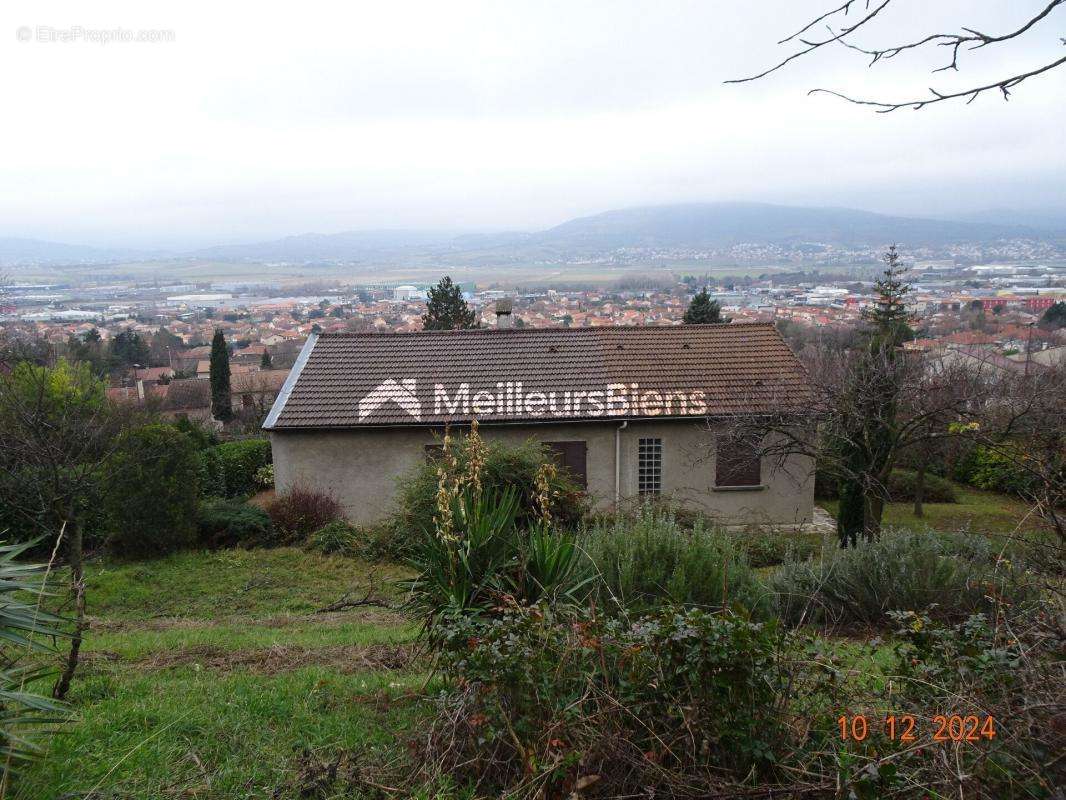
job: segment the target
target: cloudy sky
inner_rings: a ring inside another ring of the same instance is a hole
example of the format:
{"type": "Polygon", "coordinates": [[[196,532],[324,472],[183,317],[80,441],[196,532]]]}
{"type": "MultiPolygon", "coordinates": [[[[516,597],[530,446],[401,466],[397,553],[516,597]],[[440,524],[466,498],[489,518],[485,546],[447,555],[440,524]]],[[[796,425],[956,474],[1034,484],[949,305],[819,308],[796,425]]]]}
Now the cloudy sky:
{"type": "MultiPolygon", "coordinates": [[[[894,213],[944,214],[995,207],[1066,207],[1066,67],[1021,85],[1007,105],[991,94],[974,102],[882,115],[805,91],[819,85],[878,99],[909,99],[931,85],[948,90],[1034,67],[1062,56],[1066,6],[1020,42],[962,56],[960,75],[928,73],[945,59],[944,51],[918,54],[866,69],[864,58],[841,48],[824,51],[758,83],[727,87],[722,80],[758,71],[786,53],[775,42],[830,5],[830,0],[458,0],[301,3],[6,0],[0,8],[0,62],[5,110],[0,138],[0,234],[97,244],[184,246],[366,228],[533,229],[609,208],[668,202],[735,199],[815,205],[844,205],[894,213]],[[160,31],[173,41],[98,42],[98,30],[160,31]],[[76,41],[41,41],[77,29],[76,41]]],[[[877,46],[963,25],[997,33],[1010,30],[1047,0],[896,0],[882,23],[860,41],[877,46]]]]}

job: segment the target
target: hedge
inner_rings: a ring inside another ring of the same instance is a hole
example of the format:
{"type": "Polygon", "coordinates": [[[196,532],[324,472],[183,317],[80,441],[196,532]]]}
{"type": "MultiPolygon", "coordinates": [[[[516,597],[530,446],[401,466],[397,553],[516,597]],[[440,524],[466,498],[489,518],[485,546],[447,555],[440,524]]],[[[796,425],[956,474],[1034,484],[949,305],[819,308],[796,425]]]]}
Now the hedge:
{"type": "Polygon", "coordinates": [[[271,465],[272,461],[270,441],[263,439],[250,439],[224,443],[201,451],[199,455],[200,460],[199,473],[202,490],[205,495],[233,498],[252,495],[259,490],[255,476],[263,467],[271,465]]]}
{"type": "Polygon", "coordinates": [[[108,484],[104,503],[109,529],[108,545],[116,553],[126,556],[156,556],[191,545],[196,537],[196,507],[199,492],[195,446],[187,435],[170,425],[151,424],[125,432],[118,439],[115,452],[107,464],[108,484]]]}

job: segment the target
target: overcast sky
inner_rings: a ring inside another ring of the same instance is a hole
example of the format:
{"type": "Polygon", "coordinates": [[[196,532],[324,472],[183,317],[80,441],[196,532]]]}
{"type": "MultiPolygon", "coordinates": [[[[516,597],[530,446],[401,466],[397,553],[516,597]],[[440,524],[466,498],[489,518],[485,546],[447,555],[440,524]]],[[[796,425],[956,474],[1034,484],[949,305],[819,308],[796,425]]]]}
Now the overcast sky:
{"type": "MultiPolygon", "coordinates": [[[[945,61],[943,50],[866,68],[863,57],[840,48],[815,55],[754,85],[724,86],[722,80],[758,71],[786,52],[774,42],[832,4],[831,0],[525,0],[303,3],[5,0],[0,7],[0,68],[5,112],[0,134],[0,234],[97,244],[184,246],[366,228],[534,229],[610,208],[670,202],[737,199],[815,205],[843,205],[895,213],[949,213],[993,207],[1066,207],[1066,67],[1021,85],[1007,105],[991,94],[968,106],[958,103],[884,115],[805,91],[819,85],[879,99],[908,99],[931,85],[949,89],[1041,65],[1062,55],[1066,8],[1059,9],[1022,42],[962,55],[960,76],[928,73],[945,61]],[[173,42],[39,41],[39,27],[173,31],[173,42]]],[[[892,12],[862,41],[873,46],[966,26],[997,33],[1012,29],[1044,0],[895,0],[892,12]]]]}

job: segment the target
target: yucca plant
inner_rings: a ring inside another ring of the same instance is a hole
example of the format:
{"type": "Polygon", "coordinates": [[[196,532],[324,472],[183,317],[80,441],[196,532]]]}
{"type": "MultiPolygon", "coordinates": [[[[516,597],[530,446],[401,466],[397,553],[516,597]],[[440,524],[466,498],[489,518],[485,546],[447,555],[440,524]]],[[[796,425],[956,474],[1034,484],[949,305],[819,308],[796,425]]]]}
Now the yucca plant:
{"type": "Polygon", "coordinates": [[[424,616],[426,630],[430,631],[443,617],[459,614],[479,613],[488,609],[507,588],[506,573],[514,565],[516,549],[516,520],[518,509],[516,492],[509,488],[501,492],[476,496],[473,491],[463,490],[450,499],[451,524],[446,528],[439,523],[429,530],[422,531],[411,563],[419,574],[405,585],[409,593],[408,605],[424,616]]]}
{"type": "Polygon", "coordinates": [[[544,523],[531,529],[525,543],[522,567],[513,580],[514,593],[530,604],[546,599],[554,601],[563,600],[575,602],[581,599],[598,575],[588,575],[586,570],[582,568],[586,559],[573,534],[556,530],[544,523]]]}
{"type": "Polygon", "coordinates": [[[533,506],[536,520],[528,531],[521,524],[523,500],[516,486],[485,486],[482,475],[490,452],[480,437],[475,423],[457,445],[446,433],[437,463],[437,489],[433,522],[417,532],[418,537],[410,563],[419,575],[406,583],[409,607],[424,617],[424,631],[432,638],[439,621],[458,616],[479,616],[499,607],[504,600],[521,604],[574,599],[589,579],[581,575],[582,554],[573,536],[555,530],[552,509],[558,494],[555,465],[542,463],[534,479],[533,506]]]}
{"type": "Polygon", "coordinates": [[[0,545],[0,758],[2,765],[1,794],[8,785],[9,778],[22,764],[39,756],[41,751],[32,734],[66,719],[65,705],[27,689],[51,671],[44,667],[21,664],[22,659],[30,653],[51,652],[51,640],[65,635],[61,629],[62,619],[40,609],[41,600],[45,593],[48,565],[21,563],[16,559],[37,544],[37,540],[19,544],[0,545]]]}

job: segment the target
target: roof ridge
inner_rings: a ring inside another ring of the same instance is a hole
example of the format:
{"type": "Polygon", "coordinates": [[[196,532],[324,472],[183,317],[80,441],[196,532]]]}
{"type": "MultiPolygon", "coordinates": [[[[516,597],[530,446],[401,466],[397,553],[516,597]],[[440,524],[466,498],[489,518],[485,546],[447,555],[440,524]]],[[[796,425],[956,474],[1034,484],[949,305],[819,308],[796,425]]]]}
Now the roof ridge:
{"type": "Polygon", "coordinates": [[[644,324],[577,327],[559,327],[555,326],[512,328],[503,329],[490,327],[453,330],[380,331],[359,331],[323,332],[318,334],[319,338],[324,339],[425,336],[485,335],[492,334],[509,335],[551,332],[579,333],[588,335],[593,332],[651,330],[665,331],[674,330],[745,328],[776,328],[772,322],[746,321],[733,322],[668,325],[648,325],[644,324]]]}

